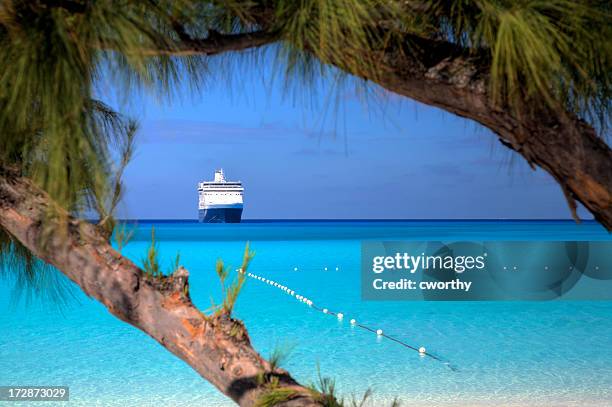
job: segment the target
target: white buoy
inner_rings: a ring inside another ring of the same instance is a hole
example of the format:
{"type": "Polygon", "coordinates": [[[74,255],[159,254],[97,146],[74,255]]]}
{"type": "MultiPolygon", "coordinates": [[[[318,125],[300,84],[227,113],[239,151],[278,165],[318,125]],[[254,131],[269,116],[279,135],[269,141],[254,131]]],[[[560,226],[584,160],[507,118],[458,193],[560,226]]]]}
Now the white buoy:
{"type": "Polygon", "coordinates": [[[328,309],[324,308],[326,309],[323,309],[323,313],[327,314],[328,313],[328,309]]]}
{"type": "Polygon", "coordinates": [[[420,347],[418,351],[419,351],[420,354],[425,354],[426,352],[426,348],[424,347],[420,347]]]}
{"type": "Polygon", "coordinates": [[[383,331],[382,329],[378,329],[376,332],[376,334],[380,336],[383,335],[383,331]]]}
{"type": "Polygon", "coordinates": [[[294,271],[297,271],[299,269],[296,267],[294,267],[294,271]]]}
{"type": "Polygon", "coordinates": [[[342,313],[338,313],[337,315],[338,319],[343,319],[344,315],[342,313]]]}
{"type": "Polygon", "coordinates": [[[328,271],[328,267],[326,267],[325,266],[324,271],[328,271]]]}
{"type": "Polygon", "coordinates": [[[339,269],[339,267],[336,267],[335,270],[338,271],[339,269]]]}
{"type": "Polygon", "coordinates": [[[355,325],[356,324],[356,320],[355,319],[351,319],[350,321],[351,325],[355,325]]]}

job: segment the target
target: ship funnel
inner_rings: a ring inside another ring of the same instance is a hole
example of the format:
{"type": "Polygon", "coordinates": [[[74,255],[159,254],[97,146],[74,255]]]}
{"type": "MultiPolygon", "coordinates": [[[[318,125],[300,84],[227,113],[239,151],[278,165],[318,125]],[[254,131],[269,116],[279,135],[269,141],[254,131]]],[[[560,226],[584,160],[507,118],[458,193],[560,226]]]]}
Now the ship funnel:
{"type": "Polygon", "coordinates": [[[214,182],[226,182],[223,171],[224,170],[220,169],[215,171],[214,180],[214,182]]]}

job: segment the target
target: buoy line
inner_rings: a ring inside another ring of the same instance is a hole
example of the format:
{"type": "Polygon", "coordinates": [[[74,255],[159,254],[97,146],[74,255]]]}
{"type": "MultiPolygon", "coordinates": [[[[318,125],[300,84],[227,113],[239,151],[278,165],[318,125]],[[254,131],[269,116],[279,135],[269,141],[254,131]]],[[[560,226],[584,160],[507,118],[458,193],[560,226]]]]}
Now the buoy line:
{"type": "MultiPolygon", "coordinates": [[[[243,274],[247,277],[254,279],[269,285],[275,288],[277,288],[313,309],[322,313],[333,316],[340,320],[344,320],[344,314],[340,312],[334,312],[326,308],[321,308],[315,304],[312,300],[295,292],[295,291],[284,285],[277,282],[249,272],[246,275],[242,269],[237,269],[238,272],[243,274]]],[[[373,333],[377,335],[377,337],[383,337],[395,342],[402,346],[417,352],[423,357],[429,357],[444,364],[452,370],[457,370],[450,363],[433,354],[427,352],[426,348],[422,346],[417,348],[387,334],[381,329],[373,329],[358,322],[354,319],[350,319],[351,326],[360,328],[373,333]]]]}

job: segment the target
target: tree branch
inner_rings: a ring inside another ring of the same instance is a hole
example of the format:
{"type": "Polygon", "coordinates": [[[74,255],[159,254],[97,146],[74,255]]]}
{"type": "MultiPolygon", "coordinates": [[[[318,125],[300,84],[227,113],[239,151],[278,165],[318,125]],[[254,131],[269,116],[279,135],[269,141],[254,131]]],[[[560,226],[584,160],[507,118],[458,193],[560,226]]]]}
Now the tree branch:
{"type": "MultiPolygon", "coordinates": [[[[406,35],[403,43],[383,44],[384,48],[367,50],[355,49],[354,44],[346,43],[345,54],[325,61],[349,73],[372,81],[390,91],[474,121],[493,131],[503,145],[522,155],[532,168],[538,166],[546,171],[559,183],[568,202],[573,217],[577,218],[572,202],[576,200],[582,203],[604,227],[612,231],[612,150],[596,133],[593,127],[562,107],[555,110],[548,107],[533,108],[534,101],[524,100],[525,111],[518,114],[507,107],[494,105],[488,92],[490,66],[488,57],[460,47],[444,40],[406,35]],[[375,69],[367,68],[368,64],[355,63],[355,61],[374,61],[375,69]]],[[[279,35],[262,31],[253,34],[217,35],[213,32],[209,39],[192,42],[181,27],[176,28],[184,43],[177,53],[171,49],[163,51],[173,55],[214,54],[268,44],[279,39],[279,35]]],[[[260,27],[273,27],[274,11],[261,6],[255,14],[256,22],[260,27]]],[[[305,50],[317,55],[316,44],[305,43],[305,50]]],[[[422,7],[421,2],[409,2],[409,7],[422,7]]]]}
{"type": "MultiPolygon", "coordinates": [[[[612,230],[612,150],[590,125],[572,113],[561,109],[533,108],[534,101],[524,100],[525,110],[516,116],[510,109],[494,105],[487,93],[489,62],[485,57],[469,55],[452,44],[421,38],[416,41],[421,52],[412,50],[392,49],[381,50],[376,55],[382,74],[366,72],[352,72],[375,82],[390,91],[475,121],[493,131],[504,145],[521,154],[532,167],[537,166],[547,171],[560,185],[569,202],[580,201],[607,230],[612,230]]],[[[338,59],[334,64],[350,72],[350,68],[338,59]]],[[[575,209],[570,203],[570,209],[575,218],[575,209]]],[[[361,57],[373,57],[369,54],[361,57]]]]}
{"type": "Polygon", "coordinates": [[[174,354],[186,362],[204,378],[241,406],[253,407],[261,395],[269,391],[271,382],[278,380],[278,386],[286,390],[287,399],[278,406],[319,406],[315,393],[299,384],[283,369],[275,369],[252,348],[248,334],[242,323],[226,314],[206,316],[195,307],[190,298],[187,271],[181,268],[169,277],[155,278],[148,277],[134,264],[112,248],[99,228],[92,224],[71,218],[51,201],[46,193],[14,171],[0,166],[0,226],[38,257],[56,267],[90,296],[102,303],[113,315],[145,332],[174,354]],[[62,218],[69,220],[67,224],[48,216],[50,208],[62,218]],[[43,229],[54,231],[50,236],[45,237],[43,229]]]}
{"type": "MultiPolygon", "coordinates": [[[[223,34],[213,30],[209,30],[207,38],[194,38],[190,36],[183,31],[175,28],[179,37],[179,41],[158,44],[155,48],[144,49],[138,52],[145,56],[189,56],[200,55],[211,56],[226,52],[239,51],[255,48],[270,44],[278,40],[279,36],[277,32],[257,31],[247,33],[223,34]]],[[[101,48],[108,49],[115,49],[111,44],[106,44],[101,48]]]]}

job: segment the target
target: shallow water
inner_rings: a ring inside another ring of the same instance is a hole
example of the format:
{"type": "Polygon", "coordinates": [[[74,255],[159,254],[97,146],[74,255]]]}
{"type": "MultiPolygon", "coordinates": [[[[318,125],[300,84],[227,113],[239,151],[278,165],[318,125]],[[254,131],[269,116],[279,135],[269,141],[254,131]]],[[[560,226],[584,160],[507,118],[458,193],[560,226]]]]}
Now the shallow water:
{"type": "MultiPolygon", "coordinates": [[[[266,356],[276,347],[292,350],[283,366],[304,383],[315,382],[318,367],[323,375],[334,378],[341,394],[359,396],[369,387],[374,391],[372,406],[399,397],[403,405],[436,406],[505,405],[557,406],[612,405],[612,302],[364,302],[360,300],[359,261],[361,239],[564,240],[610,240],[610,236],[594,223],[576,225],[570,222],[260,222],[235,225],[205,225],[181,222],[155,222],[163,263],[169,265],[178,251],[191,276],[191,296],[201,309],[209,308],[211,297],[219,298],[219,285],[214,272],[215,259],[221,257],[230,265],[239,266],[246,239],[257,253],[249,271],[279,281],[324,307],[345,313],[343,322],[313,310],[277,289],[249,279],[237,304],[236,315],[245,321],[255,347],[266,356]],[[456,372],[441,363],[362,330],[350,327],[351,317],[415,346],[423,346],[456,366],[456,372]]],[[[9,305],[10,284],[0,281],[0,385],[70,385],[71,406],[111,405],[122,406],[229,406],[233,404],[183,363],[141,332],[115,319],[100,305],[82,296],[61,312],[49,304],[9,305]]],[[[124,253],[137,262],[148,248],[151,223],[142,222],[124,253]]]]}

